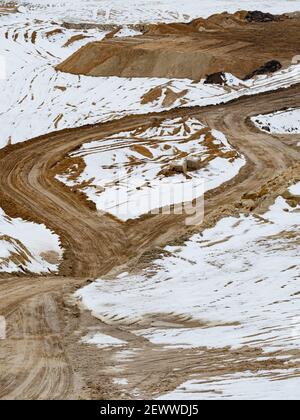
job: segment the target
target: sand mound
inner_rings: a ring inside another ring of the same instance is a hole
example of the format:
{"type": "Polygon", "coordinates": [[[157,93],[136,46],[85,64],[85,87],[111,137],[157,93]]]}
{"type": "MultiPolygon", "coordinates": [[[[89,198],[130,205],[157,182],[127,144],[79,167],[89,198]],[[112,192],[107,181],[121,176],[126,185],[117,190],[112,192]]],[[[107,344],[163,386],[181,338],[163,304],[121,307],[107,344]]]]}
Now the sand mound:
{"type": "Polygon", "coordinates": [[[65,72],[95,76],[149,77],[186,78],[197,80],[211,74],[222,71],[235,74],[238,78],[244,78],[266,63],[272,60],[278,60],[285,66],[290,65],[292,57],[299,52],[300,36],[300,17],[289,18],[285,17],[277,18],[273,21],[259,22],[246,20],[247,12],[240,12],[233,15],[225,13],[213,16],[208,19],[198,19],[188,24],[153,25],[146,28],[142,36],[128,38],[112,39],[91,43],[82,48],[56,68],[65,72]]]}

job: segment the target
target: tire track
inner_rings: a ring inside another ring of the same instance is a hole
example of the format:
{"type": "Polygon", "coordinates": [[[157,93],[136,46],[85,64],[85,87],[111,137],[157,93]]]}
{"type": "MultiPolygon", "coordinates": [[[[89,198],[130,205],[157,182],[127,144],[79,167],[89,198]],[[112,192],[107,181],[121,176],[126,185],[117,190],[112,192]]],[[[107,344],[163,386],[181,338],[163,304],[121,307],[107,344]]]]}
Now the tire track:
{"type": "MultiPolygon", "coordinates": [[[[259,131],[250,124],[248,118],[257,114],[269,113],[284,107],[300,106],[300,85],[288,89],[252,97],[241,98],[230,103],[213,107],[177,109],[162,113],[128,117],[112,122],[53,133],[27,142],[8,147],[0,151],[0,192],[1,206],[10,217],[18,217],[44,224],[61,236],[63,245],[66,250],[58,277],[1,277],[0,282],[0,314],[5,315],[8,323],[8,339],[0,342],[0,399],[26,399],[64,399],[82,396],[86,398],[91,396],[88,391],[83,391],[88,369],[81,366],[81,371],[75,374],[72,353],[76,351],[78,339],[68,340],[80,326],[82,318],[65,305],[64,298],[87,280],[102,276],[121,265],[135,265],[146,252],[151,259],[154,248],[191,233],[185,225],[183,216],[169,215],[146,216],[134,222],[122,223],[105,214],[97,213],[91,204],[54,179],[56,163],[83,143],[101,139],[122,131],[127,131],[168,118],[174,118],[188,115],[197,117],[208,126],[222,131],[234,148],[238,149],[247,159],[247,164],[234,179],[206,195],[206,218],[203,226],[194,228],[198,230],[215,223],[222,216],[248,210],[244,206],[243,193],[256,193],[258,198],[254,200],[256,212],[262,211],[280,194],[285,190],[290,180],[299,177],[300,151],[284,136],[274,136],[259,131]],[[264,195],[258,194],[265,185],[270,185],[264,195]]],[[[96,357],[93,363],[99,363],[96,357]]],[[[105,384],[101,392],[105,393],[105,384]]]]}

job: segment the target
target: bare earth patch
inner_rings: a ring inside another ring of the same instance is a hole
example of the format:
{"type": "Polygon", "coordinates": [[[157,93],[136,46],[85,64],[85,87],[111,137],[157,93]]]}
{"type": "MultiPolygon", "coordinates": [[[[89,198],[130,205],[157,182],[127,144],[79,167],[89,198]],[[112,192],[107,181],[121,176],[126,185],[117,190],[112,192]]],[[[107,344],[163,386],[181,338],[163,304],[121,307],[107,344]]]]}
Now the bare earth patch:
{"type": "Polygon", "coordinates": [[[162,24],[146,27],[142,36],[118,39],[114,38],[88,44],[70,57],[57,67],[58,71],[95,76],[152,77],[187,78],[194,80],[199,80],[209,74],[221,71],[232,73],[240,78],[244,78],[271,60],[278,60],[284,66],[289,65],[297,50],[300,40],[300,18],[296,16],[291,18],[287,17],[281,17],[272,21],[263,22],[247,20],[247,12],[239,12],[233,15],[225,14],[213,16],[207,19],[197,19],[189,24],[162,24]]]}

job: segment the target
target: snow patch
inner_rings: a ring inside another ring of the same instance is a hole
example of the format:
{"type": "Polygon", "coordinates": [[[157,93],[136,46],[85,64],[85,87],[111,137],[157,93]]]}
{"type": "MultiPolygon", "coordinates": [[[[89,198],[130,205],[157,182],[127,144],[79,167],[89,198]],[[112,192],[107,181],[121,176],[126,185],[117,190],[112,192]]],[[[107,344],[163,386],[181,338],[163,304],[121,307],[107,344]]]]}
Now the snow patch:
{"type": "Polygon", "coordinates": [[[0,272],[25,272],[39,273],[56,272],[60,261],[62,257],[62,251],[59,238],[56,234],[52,233],[46,226],[24,221],[20,218],[12,219],[5,215],[2,209],[0,209],[0,272]]]}
{"type": "Polygon", "coordinates": [[[99,348],[115,347],[119,347],[125,344],[126,344],[126,342],[108,335],[100,333],[98,333],[94,334],[88,335],[80,340],[85,344],[90,344],[95,345],[99,348]]]}
{"type": "Polygon", "coordinates": [[[252,117],[252,121],[257,127],[263,131],[268,132],[274,134],[300,134],[300,109],[290,109],[288,110],[280,111],[270,114],[263,115],[259,115],[252,117]]]}
{"type": "Polygon", "coordinates": [[[256,373],[246,372],[242,374],[238,374],[226,375],[218,377],[210,378],[210,380],[195,380],[189,381],[183,384],[174,391],[159,398],[163,400],[217,400],[215,399],[230,400],[299,400],[300,396],[299,388],[300,382],[300,371],[291,369],[287,371],[272,371],[272,373],[263,371],[256,373]]]}
{"type": "Polygon", "coordinates": [[[299,261],[299,206],[292,209],[283,198],[279,197],[276,202],[264,216],[259,218],[242,215],[238,218],[231,217],[223,219],[214,227],[194,236],[181,247],[167,246],[165,252],[169,255],[157,260],[140,274],[128,276],[114,281],[101,279],[77,292],[76,296],[81,298],[84,305],[105,322],[112,323],[136,324],[136,332],[156,344],[179,347],[198,347],[221,348],[229,346],[235,348],[246,346],[257,347],[270,351],[300,348],[300,320],[298,306],[300,287],[298,280],[300,274],[299,261]],[[179,325],[175,328],[168,326],[162,327],[168,318],[179,325]],[[184,320],[190,319],[197,325],[190,327],[184,320]],[[161,327],[153,326],[161,319],[161,327]]]}
{"type": "Polygon", "coordinates": [[[129,0],[125,1],[117,0],[19,0],[17,3],[27,5],[26,13],[33,17],[39,17],[42,15],[49,19],[103,23],[113,23],[118,24],[128,23],[167,22],[187,22],[195,18],[202,17],[207,17],[213,14],[227,11],[232,13],[241,10],[260,10],[265,12],[278,13],[292,12],[299,10],[299,4],[298,0],[268,0],[268,2],[262,2],[259,0],[190,0],[181,1],[167,0],[129,0]]]}
{"type": "Polygon", "coordinates": [[[84,159],[85,169],[76,180],[71,172],[56,177],[70,187],[85,185],[81,190],[96,204],[98,210],[108,212],[120,219],[125,221],[139,217],[151,211],[176,204],[189,203],[196,199],[203,197],[204,192],[215,188],[237,175],[245,162],[244,158],[232,148],[223,134],[215,130],[210,131],[195,118],[178,118],[174,120],[165,120],[159,127],[141,128],[131,132],[123,132],[106,139],[85,144],[77,151],[71,154],[70,157],[84,159]],[[187,166],[185,173],[184,167],[189,158],[200,164],[198,170],[189,171],[187,166]],[[174,164],[182,168],[182,173],[167,173],[171,171],[174,164]]]}
{"type": "Polygon", "coordinates": [[[33,21],[26,17],[26,13],[0,17],[0,33],[1,39],[0,56],[4,58],[6,65],[6,80],[0,80],[2,99],[0,103],[0,122],[2,129],[0,135],[0,147],[27,140],[40,135],[66,128],[98,123],[133,114],[142,114],[170,109],[177,107],[200,106],[218,104],[246,95],[251,95],[290,86],[300,81],[300,65],[295,65],[270,76],[261,76],[243,83],[228,74],[228,86],[205,85],[203,80],[197,83],[187,79],[135,78],[130,79],[113,77],[94,77],[78,76],[54,71],[55,67],[83,45],[89,42],[102,39],[108,33],[93,28],[85,31],[67,29],[59,25],[33,21]],[[161,95],[154,100],[143,100],[150,90],[161,89],[161,95]],[[164,101],[167,89],[171,90],[179,96],[171,103],[164,101]],[[85,38],[74,38],[83,35],[85,38]]]}
{"type": "Polygon", "coordinates": [[[289,192],[292,194],[296,196],[300,196],[300,183],[298,183],[289,188],[289,192]]]}

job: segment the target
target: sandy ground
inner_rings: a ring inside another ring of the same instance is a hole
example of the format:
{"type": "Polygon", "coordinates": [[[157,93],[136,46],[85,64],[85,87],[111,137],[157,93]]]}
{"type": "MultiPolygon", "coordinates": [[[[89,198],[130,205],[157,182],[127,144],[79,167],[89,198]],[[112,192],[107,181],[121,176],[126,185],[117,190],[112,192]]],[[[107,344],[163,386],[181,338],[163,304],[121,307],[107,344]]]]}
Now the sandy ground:
{"type": "Polygon", "coordinates": [[[77,74],[96,76],[149,77],[188,78],[194,80],[199,80],[209,74],[222,71],[231,73],[242,79],[267,62],[273,60],[279,60],[283,66],[289,66],[298,49],[300,38],[300,18],[296,16],[292,18],[281,17],[278,21],[265,23],[247,22],[246,18],[247,12],[238,12],[234,15],[226,14],[216,15],[207,19],[197,19],[189,24],[162,24],[146,26],[143,35],[129,38],[109,39],[88,44],[74,54],[57,67],[61,71],[77,74]]]}
{"type": "MultiPolygon", "coordinates": [[[[247,163],[236,178],[206,195],[206,218],[201,229],[214,224],[224,216],[249,211],[249,201],[244,198],[244,193],[252,193],[251,211],[259,214],[266,210],[277,196],[285,192],[291,181],[299,180],[299,163],[300,153],[295,136],[275,135],[262,132],[250,123],[250,118],[258,114],[271,113],[284,107],[300,106],[300,86],[253,97],[242,98],[221,106],[172,110],[158,114],[127,117],[117,121],[54,133],[0,150],[0,197],[3,209],[11,217],[18,216],[46,225],[60,235],[66,252],[57,277],[13,277],[1,276],[0,281],[0,313],[7,318],[7,340],[0,340],[0,399],[131,398],[135,397],[152,398],[173,390],[194,372],[233,373],[249,370],[282,368],[280,360],[257,361],[262,349],[242,349],[237,352],[228,349],[210,350],[204,349],[167,351],[163,348],[120,328],[103,325],[88,313],[80,310],[69,298],[70,294],[94,278],[134,265],[138,266],[153,258],[157,246],[180,240],[192,233],[192,228],[186,229],[183,216],[167,215],[146,216],[136,222],[122,223],[104,214],[96,213],[94,206],[83,196],[74,193],[55,179],[57,162],[83,143],[146,125],[151,121],[188,115],[197,117],[204,123],[223,132],[233,146],[247,158],[247,163]],[[116,338],[125,339],[139,355],[133,362],[118,360],[116,350],[100,351],[96,348],[83,346],[78,340],[89,330],[98,328],[116,338]],[[112,383],[111,373],[117,369],[123,369],[123,377],[131,377],[125,392],[121,386],[112,383]],[[229,362],[234,357],[236,364],[229,362]]],[[[299,354],[295,351],[289,367],[294,367],[299,354]]]]}

